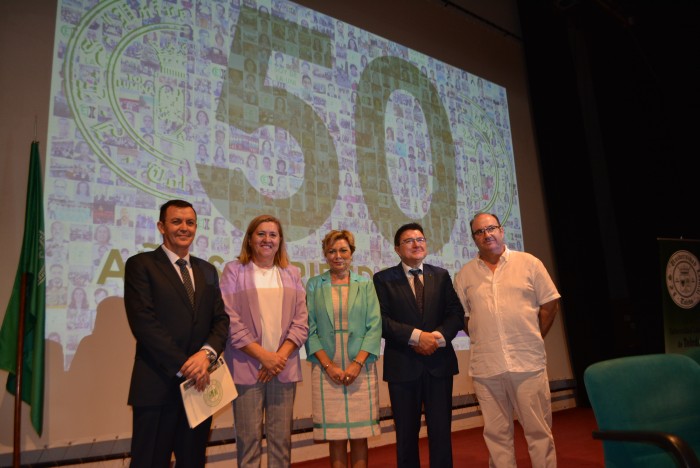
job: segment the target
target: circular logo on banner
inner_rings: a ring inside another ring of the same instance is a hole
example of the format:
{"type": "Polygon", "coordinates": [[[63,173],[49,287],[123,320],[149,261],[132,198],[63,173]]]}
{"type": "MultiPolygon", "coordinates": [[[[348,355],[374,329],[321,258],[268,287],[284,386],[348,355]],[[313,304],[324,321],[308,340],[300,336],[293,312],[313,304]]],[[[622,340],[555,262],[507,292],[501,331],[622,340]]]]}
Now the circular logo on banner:
{"type": "Polygon", "coordinates": [[[223,387],[221,383],[217,380],[211,379],[209,386],[205,389],[203,397],[205,402],[208,406],[214,407],[218,405],[221,401],[223,397],[223,387]]]}
{"type": "Polygon", "coordinates": [[[693,253],[685,250],[677,251],[669,258],[666,269],[666,284],[668,292],[675,304],[684,309],[693,309],[700,301],[700,284],[698,277],[700,273],[700,269],[698,259],[693,253]]]}

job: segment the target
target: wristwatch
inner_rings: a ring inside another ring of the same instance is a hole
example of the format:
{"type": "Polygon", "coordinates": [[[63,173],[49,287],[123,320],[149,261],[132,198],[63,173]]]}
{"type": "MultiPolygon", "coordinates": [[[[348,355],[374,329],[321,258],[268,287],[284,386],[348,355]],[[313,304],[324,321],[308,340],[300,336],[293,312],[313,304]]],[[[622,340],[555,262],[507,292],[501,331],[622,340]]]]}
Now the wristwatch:
{"type": "Polygon", "coordinates": [[[211,350],[207,348],[203,348],[210,363],[212,363],[216,361],[217,357],[216,353],[215,353],[211,350]]]}

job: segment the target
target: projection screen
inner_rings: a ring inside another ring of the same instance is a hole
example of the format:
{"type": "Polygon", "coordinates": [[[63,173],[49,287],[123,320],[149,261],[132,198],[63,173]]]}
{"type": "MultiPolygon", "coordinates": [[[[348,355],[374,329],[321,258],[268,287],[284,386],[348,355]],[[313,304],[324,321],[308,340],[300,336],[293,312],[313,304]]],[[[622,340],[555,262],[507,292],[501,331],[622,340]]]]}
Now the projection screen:
{"type": "MultiPolygon", "coordinates": [[[[403,223],[417,221],[424,226],[430,249],[429,261],[454,273],[477,252],[470,238],[469,219],[476,211],[492,211],[500,215],[510,247],[524,249],[506,89],[483,78],[289,1],[192,1],[58,0],[45,183],[47,300],[47,338],[62,344],[67,370],[82,338],[92,333],[98,303],[108,296],[123,296],[123,264],[130,255],[159,246],[158,207],[168,199],[181,198],[194,203],[200,224],[191,254],[210,260],[220,270],[238,255],[243,232],[251,218],[267,212],[282,221],[291,258],[306,279],[325,270],[320,241],[329,229],[349,229],[356,235],[355,271],[368,276],[399,261],[393,249],[393,233],[403,223]]],[[[455,340],[456,349],[467,349],[469,340],[463,334],[455,340]]]]}

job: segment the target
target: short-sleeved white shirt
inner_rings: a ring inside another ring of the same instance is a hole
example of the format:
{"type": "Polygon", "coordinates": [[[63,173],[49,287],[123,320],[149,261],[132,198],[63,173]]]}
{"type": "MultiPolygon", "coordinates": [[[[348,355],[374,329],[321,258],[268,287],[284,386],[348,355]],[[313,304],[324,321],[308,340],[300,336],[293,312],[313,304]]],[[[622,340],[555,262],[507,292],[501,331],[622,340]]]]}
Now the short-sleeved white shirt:
{"type": "Polygon", "coordinates": [[[490,377],[506,372],[531,372],[546,368],[546,357],[544,343],[540,330],[538,317],[540,305],[561,297],[541,260],[528,253],[510,250],[506,247],[494,272],[478,256],[465,265],[455,276],[454,285],[469,321],[470,351],[470,375],[476,377],[490,377]]]}

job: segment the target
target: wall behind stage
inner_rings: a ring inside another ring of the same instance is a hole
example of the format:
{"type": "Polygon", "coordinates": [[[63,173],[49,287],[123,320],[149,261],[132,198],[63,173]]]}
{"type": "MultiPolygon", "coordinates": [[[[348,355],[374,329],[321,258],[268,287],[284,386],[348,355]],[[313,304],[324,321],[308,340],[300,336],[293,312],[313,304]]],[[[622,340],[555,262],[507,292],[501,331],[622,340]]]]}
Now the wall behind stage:
{"type": "MultiPolygon", "coordinates": [[[[528,251],[541,258],[556,280],[556,267],[553,260],[530,111],[523,52],[518,38],[486,26],[436,2],[422,0],[379,2],[362,0],[354,2],[303,1],[299,3],[428,55],[507,88],[524,241],[528,251]]],[[[45,420],[43,437],[37,437],[29,423],[27,407],[23,407],[21,450],[32,451],[41,447],[76,447],[62,458],[79,457],[79,449],[95,441],[116,441],[111,453],[127,451],[132,413],[125,403],[134,345],[126,323],[122,298],[112,297],[100,303],[92,333],[80,342],[71,367],[64,371],[63,349],[47,341],[45,420]]],[[[10,295],[21,246],[30,141],[36,137],[41,143],[42,156],[45,161],[56,3],[43,0],[28,0],[23,2],[2,2],[0,8],[0,101],[3,105],[0,115],[0,191],[4,209],[6,267],[0,274],[0,310],[4,311],[10,295]]],[[[572,379],[561,318],[557,320],[547,340],[550,379],[555,382],[572,379]]],[[[13,397],[3,390],[0,395],[0,455],[12,452],[13,397]]],[[[460,351],[460,373],[456,380],[455,396],[474,393],[466,374],[469,351],[460,351]]],[[[310,389],[303,383],[298,390],[295,415],[303,419],[310,414],[310,389]]],[[[215,427],[226,427],[232,424],[230,412],[216,418],[215,427]]],[[[510,11],[510,18],[518,17],[510,1],[496,2],[510,11]]],[[[384,385],[380,397],[382,406],[388,406],[388,396],[384,385]]],[[[4,384],[7,374],[0,371],[0,383],[4,384]]]]}

